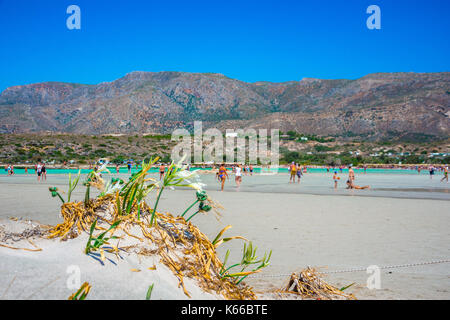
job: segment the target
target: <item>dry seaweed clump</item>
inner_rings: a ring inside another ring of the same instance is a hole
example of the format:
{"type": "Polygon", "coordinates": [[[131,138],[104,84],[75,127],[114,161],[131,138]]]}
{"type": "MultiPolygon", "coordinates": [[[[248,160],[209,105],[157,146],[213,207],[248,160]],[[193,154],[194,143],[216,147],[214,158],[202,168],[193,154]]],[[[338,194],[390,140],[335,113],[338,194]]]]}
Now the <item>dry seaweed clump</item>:
{"type": "MultiPolygon", "coordinates": [[[[233,239],[245,239],[241,237],[219,239],[229,226],[222,230],[213,242],[195,226],[189,220],[200,212],[207,212],[218,206],[201,190],[197,190],[198,210],[187,219],[183,218],[192,205],[180,216],[174,216],[169,213],[156,212],[156,207],[162,191],[167,186],[198,187],[185,178],[193,176],[184,172],[176,165],[172,164],[164,181],[159,185],[152,179],[146,177],[149,167],[145,163],[141,171],[131,177],[129,182],[115,181],[105,184],[100,181],[97,173],[92,174],[95,178],[85,183],[88,193],[90,186],[100,187],[101,195],[93,200],[86,196],[85,201],[62,203],[61,212],[64,222],[48,230],[48,238],[74,239],[84,231],[90,235],[86,246],[85,253],[103,262],[115,256],[119,258],[122,253],[135,254],[139,256],[159,256],[161,262],[169,268],[178,279],[180,287],[188,297],[191,297],[184,284],[185,277],[194,279],[204,291],[218,294],[227,299],[256,299],[254,291],[242,281],[245,276],[257,272],[268,264],[268,259],[264,258],[263,265],[251,271],[237,273],[223,272],[226,268],[217,255],[216,248],[221,244],[233,239]],[[159,190],[155,205],[152,209],[144,200],[149,190],[159,190]],[[98,229],[101,233],[95,234],[98,229]]],[[[237,264],[243,271],[248,265],[237,264]]],[[[50,192],[59,192],[53,188],[50,192]]]]}
{"type": "Polygon", "coordinates": [[[322,279],[320,273],[313,268],[308,267],[297,274],[293,273],[290,278],[287,285],[283,290],[277,292],[299,294],[303,299],[336,300],[340,300],[344,299],[349,300],[356,300],[356,297],[352,294],[347,294],[343,292],[349,286],[339,289],[329,284],[322,279]]]}
{"type": "MultiPolygon", "coordinates": [[[[7,231],[6,227],[0,224],[0,247],[5,247],[11,249],[17,250],[34,251],[42,251],[32,240],[39,238],[46,235],[47,226],[43,225],[36,225],[29,221],[20,220],[17,218],[9,218],[16,223],[14,225],[16,232],[7,231]],[[23,247],[23,241],[25,241],[32,245],[32,248],[23,247]]],[[[11,228],[11,225],[7,226],[11,228]]]]}

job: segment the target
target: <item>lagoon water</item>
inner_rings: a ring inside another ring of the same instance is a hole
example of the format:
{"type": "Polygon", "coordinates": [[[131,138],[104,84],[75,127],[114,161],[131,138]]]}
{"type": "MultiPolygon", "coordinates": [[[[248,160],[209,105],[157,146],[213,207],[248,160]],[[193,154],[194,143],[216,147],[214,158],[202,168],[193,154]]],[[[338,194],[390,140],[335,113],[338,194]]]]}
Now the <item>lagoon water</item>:
{"type": "MultiPolygon", "coordinates": [[[[334,190],[333,171],[328,172],[324,169],[313,168],[303,175],[300,183],[289,183],[289,176],[286,168],[281,168],[277,174],[269,174],[256,171],[252,176],[244,175],[240,188],[236,187],[233,174],[229,173],[230,179],[225,182],[225,192],[247,192],[270,193],[303,194],[330,195],[401,198],[450,200],[450,184],[445,181],[439,182],[444,175],[438,171],[431,180],[427,170],[423,170],[420,174],[413,170],[395,169],[368,169],[366,174],[362,169],[355,170],[356,179],[355,184],[362,186],[369,185],[371,189],[361,190],[347,190],[345,182],[348,176],[347,170],[338,173],[340,179],[337,189],[334,190]]],[[[16,175],[12,176],[5,175],[3,169],[0,178],[0,186],[5,183],[22,184],[38,184],[34,170],[29,170],[29,174],[24,174],[23,169],[15,169],[16,175]]],[[[68,173],[75,174],[79,171],[75,169],[47,169],[47,184],[66,185],[68,180],[68,173]]],[[[205,190],[219,190],[220,186],[214,174],[207,173],[201,169],[194,169],[200,172],[198,180],[206,185],[205,190]]],[[[119,177],[127,181],[129,176],[125,167],[121,169],[119,175],[115,174],[115,168],[111,168],[111,174],[104,174],[104,178],[119,177]]],[[[151,177],[158,179],[157,167],[151,170],[151,177]]],[[[91,170],[81,170],[83,176],[91,170]]],[[[132,173],[138,171],[134,167],[132,173]]]]}

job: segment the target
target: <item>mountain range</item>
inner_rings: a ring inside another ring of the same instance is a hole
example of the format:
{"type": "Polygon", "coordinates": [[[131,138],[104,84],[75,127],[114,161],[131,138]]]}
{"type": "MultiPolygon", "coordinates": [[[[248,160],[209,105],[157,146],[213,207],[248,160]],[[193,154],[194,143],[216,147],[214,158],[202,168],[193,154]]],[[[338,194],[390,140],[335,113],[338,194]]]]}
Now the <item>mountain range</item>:
{"type": "Polygon", "coordinates": [[[450,72],[428,73],[376,73],[352,80],[346,79],[328,80],[309,78],[281,83],[265,82],[248,83],[215,73],[160,72],[144,72],[136,71],[116,80],[93,85],[56,82],[46,82],[9,87],[0,94],[0,133],[55,132],[97,134],[169,133],[176,128],[192,128],[194,120],[203,120],[203,128],[214,127],[222,130],[242,128],[278,128],[284,132],[294,130],[300,133],[330,136],[352,137],[357,136],[370,140],[406,138],[418,140],[428,138],[448,138],[450,134],[450,72]]]}

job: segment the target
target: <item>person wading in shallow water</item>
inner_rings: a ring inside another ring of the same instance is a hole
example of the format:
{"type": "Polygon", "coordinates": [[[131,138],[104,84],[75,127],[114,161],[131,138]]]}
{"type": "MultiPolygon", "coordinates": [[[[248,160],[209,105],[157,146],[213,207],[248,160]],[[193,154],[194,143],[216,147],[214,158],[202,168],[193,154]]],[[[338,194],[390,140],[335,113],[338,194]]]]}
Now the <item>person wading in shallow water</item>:
{"type": "Polygon", "coordinates": [[[352,184],[355,179],[355,176],[354,171],[352,167],[352,165],[350,165],[349,168],[349,175],[348,179],[352,184]]]}
{"type": "Polygon", "coordinates": [[[444,167],[444,177],[439,181],[443,182],[445,179],[448,183],[448,167],[444,167]]]}
{"type": "Polygon", "coordinates": [[[228,177],[227,171],[224,164],[221,164],[221,165],[218,172],[218,176],[219,180],[221,183],[221,191],[223,191],[224,187],[225,181],[228,177]]]}
{"type": "Polygon", "coordinates": [[[160,181],[164,176],[165,174],[165,170],[166,168],[164,164],[161,164],[159,168],[160,177],[160,181]]]}
{"type": "Polygon", "coordinates": [[[289,167],[290,175],[290,179],[289,183],[294,182],[295,184],[295,178],[297,170],[297,167],[295,163],[293,161],[289,167]]]}
{"type": "Polygon", "coordinates": [[[37,181],[40,181],[41,180],[42,168],[42,164],[39,162],[36,166],[37,181]]]}
{"type": "Polygon", "coordinates": [[[42,180],[46,180],[46,170],[45,163],[42,164],[41,172],[42,176],[42,180]]]}
{"type": "Polygon", "coordinates": [[[337,189],[338,181],[340,180],[340,176],[339,178],[338,175],[337,171],[335,171],[333,176],[334,184],[334,189],[337,189]]]}
{"type": "Polygon", "coordinates": [[[296,165],[297,173],[297,178],[299,184],[300,182],[301,176],[303,175],[302,171],[302,167],[297,163],[296,165]]]}
{"type": "Polygon", "coordinates": [[[237,164],[237,166],[235,168],[235,180],[237,187],[239,187],[242,181],[242,169],[240,165],[241,164],[237,164]]]}

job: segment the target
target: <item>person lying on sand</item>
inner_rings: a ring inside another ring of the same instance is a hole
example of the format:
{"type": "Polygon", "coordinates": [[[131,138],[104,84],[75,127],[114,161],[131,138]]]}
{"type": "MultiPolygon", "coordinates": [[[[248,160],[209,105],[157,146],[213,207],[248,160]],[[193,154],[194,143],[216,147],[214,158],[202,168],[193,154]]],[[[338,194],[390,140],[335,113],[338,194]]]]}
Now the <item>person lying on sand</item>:
{"type": "Polygon", "coordinates": [[[370,189],[370,186],[369,185],[363,186],[362,187],[354,184],[354,183],[349,180],[347,180],[347,188],[345,189],[370,189]]]}

